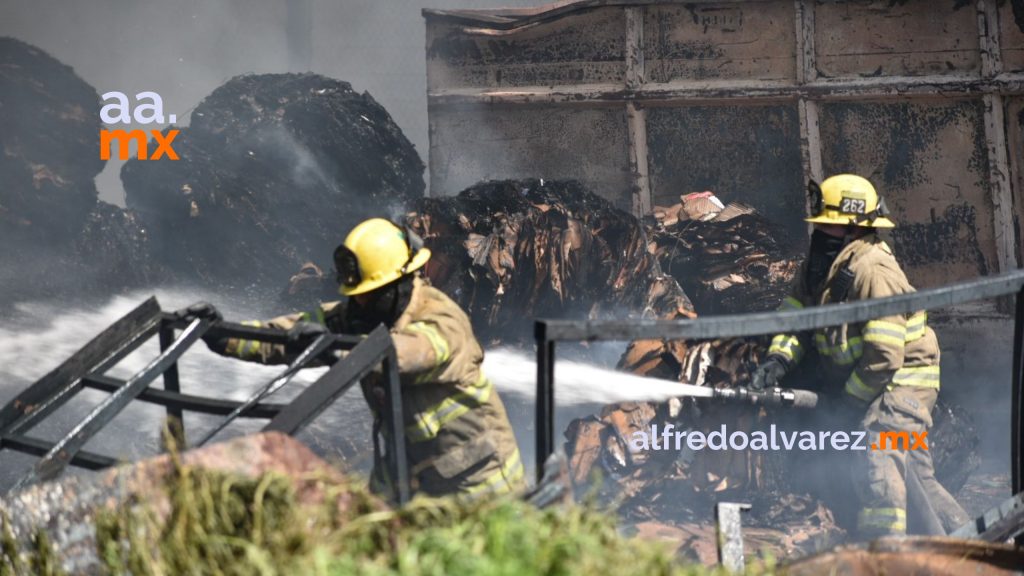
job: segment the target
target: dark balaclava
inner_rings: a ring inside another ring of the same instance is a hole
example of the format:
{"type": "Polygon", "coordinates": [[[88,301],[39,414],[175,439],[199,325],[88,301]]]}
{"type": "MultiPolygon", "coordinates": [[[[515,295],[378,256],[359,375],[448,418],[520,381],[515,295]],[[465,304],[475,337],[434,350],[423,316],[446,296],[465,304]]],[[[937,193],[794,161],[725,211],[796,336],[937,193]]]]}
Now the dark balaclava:
{"type": "Polygon", "coordinates": [[[413,289],[413,274],[408,274],[395,281],[367,294],[372,298],[362,307],[354,298],[349,298],[346,308],[346,331],[352,333],[367,334],[380,324],[385,324],[389,329],[393,327],[410,303],[413,289]]]}
{"type": "Polygon", "coordinates": [[[841,250],[847,243],[849,237],[835,237],[816,229],[812,234],[807,264],[806,287],[809,293],[814,294],[818,292],[827,278],[832,265],[841,250]]]}

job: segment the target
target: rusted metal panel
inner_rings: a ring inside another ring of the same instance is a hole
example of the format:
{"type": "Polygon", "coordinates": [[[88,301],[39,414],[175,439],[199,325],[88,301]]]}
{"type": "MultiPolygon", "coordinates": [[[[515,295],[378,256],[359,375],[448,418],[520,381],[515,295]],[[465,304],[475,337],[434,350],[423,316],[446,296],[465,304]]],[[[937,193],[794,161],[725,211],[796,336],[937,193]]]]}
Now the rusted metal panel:
{"type": "Polygon", "coordinates": [[[989,165],[985,140],[984,105],[980,99],[872,103],[828,103],[821,106],[820,121],[825,173],[851,172],[866,175],[876,184],[892,210],[898,226],[892,234],[896,252],[915,287],[937,286],[996,272],[993,205],[989,181],[989,165]]]}
{"type": "Polygon", "coordinates": [[[427,44],[428,90],[462,87],[493,87],[542,86],[557,84],[588,84],[624,82],[626,73],[625,21],[622,8],[599,8],[577,14],[570,18],[563,18],[507,32],[481,28],[467,28],[453,23],[439,23],[428,28],[427,44]]]}
{"type": "Polygon", "coordinates": [[[646,7],[645,30],[645,57],[650,82],[667,82],[678,80],[731,79],[748,79],[794,81],[796,77],[795,48],[796,43],[792,0],[750,4],[728,3],[693,4],[668,4],[646,7]]]}
{"type": "Polygon", "coordinates": [[[1005,116],[1008,148],[1012,152],[1008,155],[1011,173],[1011,185],[1013,192],[1013,226],[1017,240],[1015,247],[1015,254],[1017,263],[1024,262],[1024,249],[1021,238],[1021,225],[1024,220],[1024,158],[1021,153],[1024,148],[1024,98],[1007,99],[1005,116]]]}
{"type": "Polygon", "coordinates": [[[806,231],[796,215],[804,213],[804,180],[851,169],[876,178],[907,227],[896,230],[896,242],[911,263],[912,280],[925,285],[1013,268],[1020,259],[1020,202],[1006,202],[1021,195],[1021,143],[1016,116],[1007,111],[1005,142],[1000,144],[999,100],[1011,107],[1024,93],[1024,12],[1024,0],[730,0],[679,2],[651,0],[583,0],[530,9],[427,14],[428,48],[447,35],[468,46],[486,46],[477,60],[429,60],[432,142],[431,181],[435,193],[452,193],[478,180],[500,176],[519,177],[578,176],[623,207],[642,214],[647,206],[643,185],[649,184],[653,204],[674,205],[680,193],[712,188],[729,200],[744,200],[787,227],[799,241],[806,231]],[[616,37],[607,55],[624,66],[623,75],[589,76],[586,67],[602,58],[578,48],[616,37]],[[517,85],[504,79],[543,54],[551,61],[536,63],[538,70],[577,70],[576,76],[555,74],[547,84],[517,85]],[[598,32],[582,45],[575,35],[551,36],[543,30],[587,28],[598,32]],[[444,77],[459,66],[480,77],[471,83],[444,77]],[[646,131],[648,174],[645,180],[641,155],[646,131]],[[616,126],[623,130],[611,140],[598,143],[616,126]],[[927,146],[919,140],[924,134],[935,140],[927,146]]]}
{"type": "Polygon", "coordinates": [[[650,108],[647,112],[650,174],[655,205],[671,205],[677,203],[681,194],[711,189],[730,201],[740,201],[752,205],[767,218],[785,228],[793,242],[802,242],[805,226],[801,219],[793,217],[804,213],[805,198],[797,107],[793,105],[765,106],[707,106],[650,108]]]}
{"type": "Polygon", "coordinates": [[[999,32],[1001,43],[1003,67],[1005,72],[1024,72],[1024,0],[1012,0],[1004,2],[1000,2],[999,13],[999,32]]]}
{"type": "Polygon", "coordinates": [[[599,108],[515,107],[479,108],[435,110],[431,119],[431,187],[433,196],[452,195],[481,180],[518,178],[523,175],[547,179],[577,179],[624,210],[631,211],[632,201],[626,114],[624,108],[599,108]]]}
{"type": "Polygon", "coordinates": [[[981,64],[975,11],[972,3],[943,0],[906,0],[895,2],[883,0],[840,2],[823,2],[819,0],[816,7],[816,41],[818,69],[822,76],[831,77],[952,74],[979,74],[981,64]]]}

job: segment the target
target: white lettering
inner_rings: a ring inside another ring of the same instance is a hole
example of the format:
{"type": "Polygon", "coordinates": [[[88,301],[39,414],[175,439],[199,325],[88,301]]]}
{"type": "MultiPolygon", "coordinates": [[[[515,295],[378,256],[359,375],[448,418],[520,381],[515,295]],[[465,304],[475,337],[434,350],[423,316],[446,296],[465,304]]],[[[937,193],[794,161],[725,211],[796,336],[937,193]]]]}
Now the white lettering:
{"type": "Polygon", "coordinates": [[[687,445],[690,450],[696,451],[701,450],[705,447],[706,441],[704,433],[697,431],[693,431],[687,435],[687,445]]]}
{"type": "Polygon", "coordinates": [[[163,124],[164,122],[162,98],[155,92],[147,91],[136,94],[136,98],[139,102],[134,109],[133,113],[135,121],[140,124],[158,123],[163,124]],[[153,110],[152,114],[148,116],[144,116],[141,112],[153,110]],[[152,102],[147,104],[142,103],[143,98],[148,98],[152,102]]]}
{"type": "Polygon", "coordinates": [[[648,435],[643,431],[634,431],[630,443],[630,448],[633,453],[636,453],[641,451],[650,450],[650,447],[648,435]]]}
{"type": "Polygon", "coordinates": [[[850,448],[850,450],[867,450],[867,447],[864,442],[866,435],[866,431],[854,431],[850,433],[854,440],[854,444],[850,448]]]}
{"type": "Polygon", "coordinates": [[[832,447],[835,450],[846,450],[849,443],[849,435],[845,432],[840,431],[833,433],[831,441],[832,447]]]}
{"type": "Polygon", "coordinates": [[[708,447],[712,450],[723,450],[727,449],[726,440],[726,425],[722,424],[719,430],[710,432],[707,436],[708,447]],[[718,439],[717,444],[714,440],[718,439]]]}
{"type": "Polygon", "coordinates": [[[112,91],[103,94],[101,97],[104,102],[112,98],[118,99],[116,103],[106,104],[101,108],[100,114],[102,122],[106,124],[115,124],[120,123],[131,124],[130,107],[128,98],[124,93],[116,91],[112,91]],[[113,110],[117,110],[116,115],[112,115],[113,110]]]}

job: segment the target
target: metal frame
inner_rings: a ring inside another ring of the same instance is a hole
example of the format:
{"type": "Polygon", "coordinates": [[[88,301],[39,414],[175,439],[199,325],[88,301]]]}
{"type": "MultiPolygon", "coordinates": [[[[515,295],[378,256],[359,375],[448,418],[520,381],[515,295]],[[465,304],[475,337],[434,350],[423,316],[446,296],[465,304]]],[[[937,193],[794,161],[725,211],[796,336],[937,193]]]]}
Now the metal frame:
{"type": "Polygon", "coordinates": [[[542,473],[546,459],[554,450],[555,427],[554,418],[555,398],[554,368],[557,341],[627,341],[637,339],[708,339],[764,335],[783,332],[808,330],[854,322],[863,322],[874,318],[960,304],[968,302],[1016,294],[1012,380],[1011,454],[1012,494],[1024,491],[1024,427],[1021,422],[1024,411],[1024,269],[963,283],[887,298],[815,307],[792,311],[718,316],[678,321],[639,320],[635,321],[591,321],[539,320],[534,324],[537,352],[536,433],[536,456],[538,476],[542,473]]]}
{"type": "Polygon", "coordinates": [[[196,444],[202,446],[237,418],[271,419],[262,430],[296,434],[377,366],[382,365],[391,429],[388,463],[393,478],[397,478],[396,500],[404,504],[410,496],[400,389],[395,351],[388,331],[381,325],[364,338],[350,335],[326,334],[314,339],[289,367],[243,403],[181,393],[177,360],[205,335],[242,338],[280,344],[288,342],[288,332],[204,319],[185,321],[161,310],[155,298],[149,299],[98,335],[58,367],[24,390],[0,409],[0,451],[7,449],[42,457],[10,490],[56,477],[69,465],[96,470],[116,464],[117,459],[83,450],[84,446],[134,400],[164,406],[173,431],[184,441],[184,413],[188,411],[226,416],[222,421],[196,444]],[[53,442],[26,435],[29,431],[87,387],[111,394],[60,440],[53,442]],[[299,370],[315,363],[334,363],[328,371],[288,404],[263,402],[266,397],[283,387],[299,370]],[[154,336],[158,336],[162,352],[143,369],[125,381],[109,376],[105,373],[154,336]],[[162,375],[163,389],[149,387],[162,375]],[[335,351],[347,352],[337,361],[335,351]]]}
{"type": "MultiPolygon", "coordinates": [[[[822,103],[848,100],[877,102],[923,98],[980,98],[984,101],[985,143],[989,165],[995,241],[994,254],[999,273],[1018,268],[1015,246],[1019,239],[1013,224],[1012,182],[1016,166],[1010,162],[1004,114],[1005,100],[1024,94],[1024,74],[1005,70],[1002,60],[998,0],[977,0],[974,15],[981,65],[977,73],[938,74],[925,76],[893,75],[874,77],[822,78],[818,70],[815,42],[817,9],[814,0],[793,0],[795,79],[774,81],[753,79],[649,81],[644,54],[645,14],[649,7],[672,4],[671,0],[582,0],[550,7],[501,11],[453,10],[423,10],[427,21],[446,21],[463,25],[466,35],[503,36],[592,9],[618,7],[623,10],[625,37],[625,74],[622,82],[505,87],[485,86],[427,90],[429,110],[511,106],[622,107],[626,117],[628,142],[628,165],[632,182],[631,204],[635,215],[642,218],[654,203],[648,156],[646,109],[663,106],[745,105],[773,103],[796,104],[800,127],[800,143],[804,180],[823,178],[818,113],[822,103]]],[[[756,4],[757,0],[695,0],[686,4],[756,4]]]]}

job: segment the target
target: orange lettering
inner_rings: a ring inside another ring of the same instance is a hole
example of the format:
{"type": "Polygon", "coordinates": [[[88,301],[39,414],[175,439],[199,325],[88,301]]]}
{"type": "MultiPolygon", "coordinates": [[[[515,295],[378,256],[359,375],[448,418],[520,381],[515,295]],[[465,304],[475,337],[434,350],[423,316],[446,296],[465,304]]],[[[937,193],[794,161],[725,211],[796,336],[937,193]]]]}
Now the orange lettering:
{"type": "Polygon", "coordinates": [[[169,160],[179,160],[178,156],[171,146],[172,142],[180,131],[176,129],[174,130],[169,130],[166,135],[156,130],[151,131],[154,141],[157,143],[158,147],[150,159],[155,160],[162,158],[165,152],[169,160]]]}
{"type": "Polygon", "coordinates": [[[129,156],[130,150],[129,144],[131,140],[136,140],[138,149],[137,157],[141,160],[147,160],[147,144],[145,132],[141,130],[135,130],[128,132],[119,129],[117,130],[102,130],[100,133],[100,158],[104,160],[110,159],[111,153],[111,147],[116,139],[118,146],[118,157],[122,160],[127,160],[129,156]]]}

